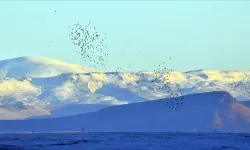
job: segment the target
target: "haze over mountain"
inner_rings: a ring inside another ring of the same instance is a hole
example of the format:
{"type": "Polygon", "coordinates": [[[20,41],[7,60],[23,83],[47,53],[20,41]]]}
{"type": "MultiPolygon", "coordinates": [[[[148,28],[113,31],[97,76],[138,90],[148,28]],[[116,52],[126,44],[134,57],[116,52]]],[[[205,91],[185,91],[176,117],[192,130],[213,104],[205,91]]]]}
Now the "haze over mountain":
{"type": "Polygon", "coordinates": [[[110,106],[111,105],[91,104],[86,104],[58,105],[27,105],[17,104],[15,105],[0,105],[0,120],[15,120],[30,119],[49,118],[61,117],[75,115],[84,113],[95,112],[103,108],[110,106]]]}
{"type": "Polygon", "coordinates": [[[182,100],[183,104],[179,110],[176,109],[177,104],[180,100],[172,98],[173,99],[167,99],[143,102],[107,107],[97,112],[67,117],[49,119],[10,121],[0,121],[0,132],[29,132],[32,130],[36,132],[67,131],[79,131],[83,128],[88,131],[93,132],[178,132],[215,132],[216,129],[219,132],[250,132],[250,109],[237,102],[228,92],[210,92],[208,93],[195,94],[186,96],[182,100]]]}
{"type": "MultiPolygon", "coordinates": [[[[237,88],[234,87],[235,83],[243,83],[247,80],[241,75],[250,75],[250,71],[230,71],[208,70],[201,70],[185,72],[170,71],[144,72],[90,72],[96,70],[90,68],[82,70],[81,66],[73,65],[48,58],[40,57],[21,57],[4,61],[0,61],[0,71],[4,74],[0,79],[0,106],[1,104],[0,115],[5,114],[14,114],[9,119],[20,119],[29,118],[37,115],[42,116],[52,114],[55,105],[60,107],[66,105],[76,106],[76,104],[109,105],[116,105],[160,99],[169,97],[214,91],[227,91],[239,101],[250,99],[248,95],[250,89],[243,84],[239,84],[237,88]],[[26,107],[25,111],[20,111],[20,108],[16,109],[16,105],[36,105],[36,107],[26,107]],[[35,113],[33,109],[38,109],[39,113],[35,113]],[[12,112],[7,112],[12,110],[12,112]]],[[[8,119],[6,115],[1,119],[8,119]]]]}

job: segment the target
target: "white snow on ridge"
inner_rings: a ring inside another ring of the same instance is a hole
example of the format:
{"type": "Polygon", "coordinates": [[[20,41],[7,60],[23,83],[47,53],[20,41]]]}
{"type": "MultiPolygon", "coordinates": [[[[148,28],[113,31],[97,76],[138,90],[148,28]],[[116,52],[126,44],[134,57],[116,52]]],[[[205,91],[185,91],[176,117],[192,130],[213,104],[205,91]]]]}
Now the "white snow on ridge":
{"type": "Polygon", "coordinates": [[[2,78],[0,81],[0,104],[13,104],[16,102],[20,101],[27,105],[65,104],[125,104],[127,103],[144,101],[170,97],[172,93],[178,93],[175,95],[187,95],[195,93],[200,93],[214,91],[226,91],[228,92],[239,101],[244,100],[248,100],[250,99],[245,93],[250,91],[250,89],[243,89],[238,90],[233,87],[234,83],[241,81],[237,74],[250,74],[250,72],[241,72],[233,71],[229,72],[217,71],[202,71],[198,72],[187,73],[175,72],[158,72],[156,77],[154,72],[122,73],[101,72],[78,74],[63,74],[58,76],[42,78],[2,78]]]}
{"type": "Polygon", "coordinates": [[[92,72],[96,72],[97,70],[91,68],[85,67],[83,68],[82,66],[71,64],[53,59],[45,57],[38,57],[34,56],[32,57],[20,57],[12,59],[2,60],[0,62],[0,76],[2,77],[6,76],[13,77],[48,77],[55,76],[59,75],[63,73],[79,73],[92,72]]]}
{"type": "MultiPolygon", "coordinates": [[[[24,105],[40,106],[51,105],[64,105],[87,104],[110,105],[115,105],[126,104],[136,102],[155,100],[163,98],[172,97],[174,92],[174,96],[187,95],[195,93],[199,93],[215,91],[226,91],[228,92],[239,101],[243,101],[250,100],[250,97],[246,95],[250,92],[250,85],[248,87],[243,84],[239,84],[239,88],[234,88],[235,83],[246,83],[250,83],[250,71],[230,71],[208,70],[200,70],[185,72],[169,71],[147,72],[99,72],[93,69],[70,64],[52,59],[43,57],[22,57],[18,58],[0,61],[0,85],[0,105],[15,105],[20,102],[24,105]],[[244,76],[248,76],[248,78],[244,78],[244,76]]],[[[28,115],[24,115],[20,118],[32,117],[33,112],[28,115]]],[[[44,112],[52,112],[46,108],[44,112]]],[[[1,111],[7,113],[8,113],[7,109],[1,111]]],[[[31,109],[31,107],[27,107],[26,110],[31,109]]],[[[0,111],[0,115],[4,113],[0,111]]],[[[14,113],[17,111],[14,111],[9,113],[14,113]]]]}

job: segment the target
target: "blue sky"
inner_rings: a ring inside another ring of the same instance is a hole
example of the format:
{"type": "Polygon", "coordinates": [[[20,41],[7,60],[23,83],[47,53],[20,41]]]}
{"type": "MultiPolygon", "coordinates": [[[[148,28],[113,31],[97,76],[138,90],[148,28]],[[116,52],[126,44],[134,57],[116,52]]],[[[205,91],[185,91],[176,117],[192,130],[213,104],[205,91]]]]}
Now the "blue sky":
{"type": "Polygon", "coordinates": [[[88,1],[56,1],[52,2],[44,1],[33,2],[31,1],[9,2],[0,2],[0,16],[1,20],[0,27],[0,59],[4,59],[22,56],[44,56],[53,58],[71,63],[88,66],[76,52],[77,48],[72,44],[68,35],[70,31],[69,27],[78,22],[85,26],[90,20],[96,26],[98,31],[102,33],[107,33],[107,39],[106,43],[109,47],[104,50],[110,53],[108,67],[111,71],[120,67],[125,71],[148,70],[154,70],[153,65],[160,64],[164,61],[166,62],[165,67],[182,71],[198,69],[248,70],[250,69],[250,2],[244,1],[239,2],[235,1],[228,2],[224,1],[180,1],[176,2],[170,1],[135,1],[137,2],[125,1],[116,2],[112,1],[96,1],[92,2],[88,1]],[[116,52],[120,55],[111,55],[116,52]]]}

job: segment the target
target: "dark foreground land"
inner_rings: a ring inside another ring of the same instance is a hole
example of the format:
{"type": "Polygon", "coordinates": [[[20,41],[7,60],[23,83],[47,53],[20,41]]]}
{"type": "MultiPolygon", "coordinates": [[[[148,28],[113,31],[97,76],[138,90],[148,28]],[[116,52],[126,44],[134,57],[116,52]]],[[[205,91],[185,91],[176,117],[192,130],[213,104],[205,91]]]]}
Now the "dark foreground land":
{"type": "Polygon", "coordinates": [[[111,149],[122,150],[152,150],[150,149],[159,150],[177,149],[184,150],[250,150],[250,134],[225,134],[215,133],[211,134],[199,133],[36,133],[32,134],[0,134],[0,150],[96,150],[107,150],[111,149]]]}

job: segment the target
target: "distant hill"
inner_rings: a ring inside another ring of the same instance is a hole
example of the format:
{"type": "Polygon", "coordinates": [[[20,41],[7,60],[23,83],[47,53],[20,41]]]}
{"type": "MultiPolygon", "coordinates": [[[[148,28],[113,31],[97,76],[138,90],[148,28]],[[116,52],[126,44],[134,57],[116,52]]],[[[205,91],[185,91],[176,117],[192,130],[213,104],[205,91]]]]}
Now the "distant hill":
{"type": "Polygon", "coordinates": [[[216,129],[219,132],[250,132],[250,109],[237,102],[228,92],[210,92],[208,93],[194,94],[186,96],[182,99],[168,99],[151,101],[135,103],[104,108],[97,112],[60,118],[32,120],[8,121],[0,121],[0,131],[3,132],[31,131],[32,130],[38,132],[63,131],[79,131],[83,128],[90,132],[215,132],[216,129]],[[181,110],[177,108],[181,106],[181,110]]]}
{"type": "Polygon", "coordinates": [[[46,77],[56,76],[65,73],[83,73],[97,71],[94,69],[77,65],[71,64],[53,59],[45,57],[33,57],[29,56],[31,57],[20,57],[11,59],[3,60],[0,61],[0,76],[2,77],[6,76],[11,77],[29,77],[33,78],[46,77]]]}

